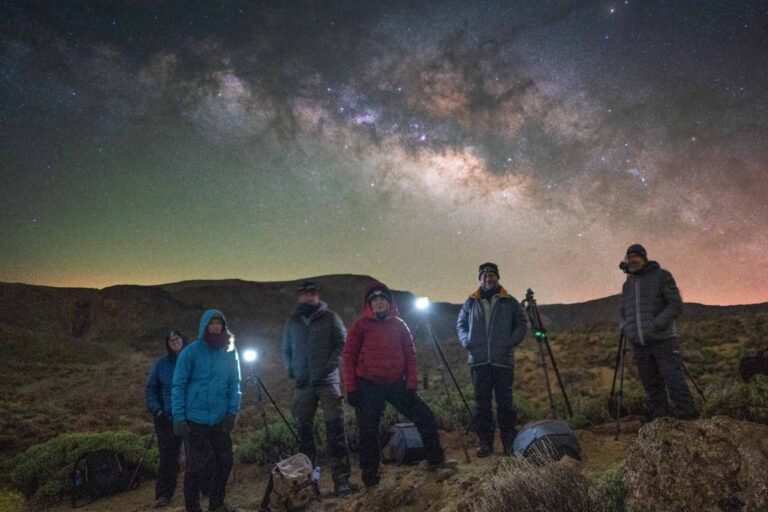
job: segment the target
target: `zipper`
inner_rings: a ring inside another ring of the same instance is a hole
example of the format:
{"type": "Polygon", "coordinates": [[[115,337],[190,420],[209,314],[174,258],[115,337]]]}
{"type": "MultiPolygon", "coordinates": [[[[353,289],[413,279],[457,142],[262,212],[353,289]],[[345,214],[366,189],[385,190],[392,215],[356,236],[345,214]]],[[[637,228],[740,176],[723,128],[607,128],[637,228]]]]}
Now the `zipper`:
{"type": "Polygon", "coordinates": [[[486,331],[488,350],[488,363],[491,364],[491,338],[490,333],[493,322],[495,311],[495,306],[501,298],[497,299],[496,303],[493,302],[492,298],[490,302],[491,310],[491,315],[490,320],[487,325],[488,325],[486,331]]]}
{"type": "Polygon", "coordinates": [[[645,345],[642,332],[642,327],[640,310],[639,305],[639,288],[638,284],[640,277],[635,276],[633,283],[634,287],[636,319],[638,336],[641,345],[645,345]]]}

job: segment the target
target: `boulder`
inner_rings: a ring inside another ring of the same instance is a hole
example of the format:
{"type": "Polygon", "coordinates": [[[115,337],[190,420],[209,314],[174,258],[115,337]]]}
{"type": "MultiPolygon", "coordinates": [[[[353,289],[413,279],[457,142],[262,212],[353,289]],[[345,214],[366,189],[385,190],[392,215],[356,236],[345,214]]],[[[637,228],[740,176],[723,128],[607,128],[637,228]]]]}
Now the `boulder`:
{"type": "Polygon", "coordinates": [[[669,418],[661,418],[643,426],[625,461],[624,483],[627,489],[627,507],[629,511],[690,511],[755,512],[768,510],[768,480],[764,474],[768,465],[768,426],[718,416],[705,420],[686,421],[669,418]]]}

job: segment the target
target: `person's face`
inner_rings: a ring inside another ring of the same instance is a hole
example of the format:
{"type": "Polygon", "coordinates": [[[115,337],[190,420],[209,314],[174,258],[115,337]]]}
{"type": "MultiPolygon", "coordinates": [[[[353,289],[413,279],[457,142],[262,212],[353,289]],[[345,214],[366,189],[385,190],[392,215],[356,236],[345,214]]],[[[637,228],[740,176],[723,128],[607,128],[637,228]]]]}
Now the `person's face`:
{"type": "Polygon", "coordinates": [[[389,302],[385,298],[381,296],[376,296],[371,301],[371,308],[374,313],[385,313],[389,311],[389,302]]]}
{"type": "Polygon", "coordinates": [[[499,277],[493,272],[483,272],[480,277],[481,287],[487,290],[491,290],[497,286],[499,281],[499,277]]]}
{"type": "Polygon", "coordinates": [[[311,305],[317,305],[320,300],[320,296],[319,292],[315,291],[305,291],[300,293],[299,298],[299,303],[311,305]]]}
{"type": "Polygon", "coordinates": [[[207,327],[207,331],[212,334],[220,334],[223,332],[224,324],[223,319],[217,317],[212,318],[207,327]]]}
{"type": "Polygon", "coordinates": [[[183,347],[183,342],[182,338],[178,334],[174,334],[169,338],[168,343],[169,348],[174,352],[178,353],[183,347]]]}
{"type": "Polygon", "coordinates": [[[642,269],[645,266],[646,262],[644,258],[638,254],[634,253],[630,253],[626,255],[626,260],[628,264],[628,273],[635,273],[642,269]]]}

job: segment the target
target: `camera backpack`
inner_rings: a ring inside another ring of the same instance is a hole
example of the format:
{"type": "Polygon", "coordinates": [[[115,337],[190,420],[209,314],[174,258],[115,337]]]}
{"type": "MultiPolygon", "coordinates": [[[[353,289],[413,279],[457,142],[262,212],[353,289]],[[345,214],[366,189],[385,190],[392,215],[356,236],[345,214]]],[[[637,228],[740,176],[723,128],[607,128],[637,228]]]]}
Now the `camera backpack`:
{"type": "Polygon", "coordinates": [[[80,456],[75,463],[71,475],[71,503],[73,507],[80,506],[100,498],[126,490],[130,473],[121,455],[112,450],[106,449],[102,449],[86,453],[80,456]]]}
{"type": "Polygon", "coordinates": [[[397,423],[392,428],[392,435],[388,444],[391,457],[400,465],[416,464],[425,458],[425,453],[422,440],[414,423],[397,423]]]}

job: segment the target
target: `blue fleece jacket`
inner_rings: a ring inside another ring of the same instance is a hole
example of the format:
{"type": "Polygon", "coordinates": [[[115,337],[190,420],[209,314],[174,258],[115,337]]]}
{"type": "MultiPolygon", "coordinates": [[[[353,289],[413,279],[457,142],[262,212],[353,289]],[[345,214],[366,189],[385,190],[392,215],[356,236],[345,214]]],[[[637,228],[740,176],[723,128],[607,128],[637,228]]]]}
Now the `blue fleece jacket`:
{"type": "Polygon", "coordinates": [[[227,330],[227,319],[219,310],[207,310],[202,315],[199,326],[198,338],[182,351],[179,355],[173,377],[172,396],[173,420],[177,422],[186,420],[205,425],[215,425],[220,423],[227,414],[235,415],[239,412],[241,393],[241,375],[238,355],[233,343],[221,348],[212,347],[204,339],[205,331],[211,319],[216,316],[221,317],[227,330]]]}

